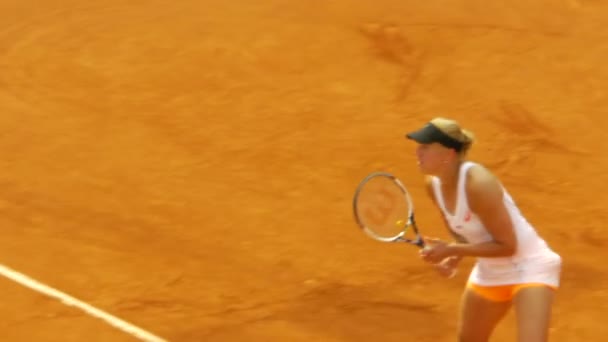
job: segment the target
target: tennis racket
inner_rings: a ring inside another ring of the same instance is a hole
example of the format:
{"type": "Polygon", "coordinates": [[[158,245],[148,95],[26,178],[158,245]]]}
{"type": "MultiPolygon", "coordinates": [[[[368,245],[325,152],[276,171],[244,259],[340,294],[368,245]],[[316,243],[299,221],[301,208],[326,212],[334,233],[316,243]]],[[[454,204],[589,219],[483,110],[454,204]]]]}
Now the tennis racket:
{"type": "Polygon", "coordinates": [[[370,237],[381,242],[405,242],[423,249],[425,245],[415,221],[414,208],[412,200],[406,188],[400,180],[390,173],[384,172],[373,172],[366,176],[359,184],[356,189],[353,200],[353,208],[355,219],[360,228],[370,237]]]}

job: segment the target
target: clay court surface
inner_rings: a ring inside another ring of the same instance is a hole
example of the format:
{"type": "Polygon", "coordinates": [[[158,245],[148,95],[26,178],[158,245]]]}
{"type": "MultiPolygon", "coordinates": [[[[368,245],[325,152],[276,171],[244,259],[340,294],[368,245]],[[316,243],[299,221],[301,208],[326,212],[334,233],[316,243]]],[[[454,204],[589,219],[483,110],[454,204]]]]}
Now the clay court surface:
{"type": "MultiPolygon", "coordinates": [[[[170,341],[454,341],[458,302],[471,262],[466,262],[456,278],[444,281],[418,259],[416,248],[372,242],[354,226],[350,198],[358,181],[370,171],[386,170],[402,178],[415,196],[418,221],[426,234],[448,238],[436,210],[426,197],[414,158],[414,146],[402,136],[437,114],[455,118],[478,136],[470,158],[485,164],[498,174],[526,215],[564,260],[562,287],[557,298],[551,332],[552,341],[605,341],[607,334],[606,230],[608,121],[608,35],[605,30],[608,8],[602,1],[343,1],[136,1],[0,1],[0,262],[170,341]]],[[[135,341],[131,336],[94,317],[0,277],[2,341],[135,341]]],[[[494,341],[515,341],[513,313],[499,326],[494,341]]]]}

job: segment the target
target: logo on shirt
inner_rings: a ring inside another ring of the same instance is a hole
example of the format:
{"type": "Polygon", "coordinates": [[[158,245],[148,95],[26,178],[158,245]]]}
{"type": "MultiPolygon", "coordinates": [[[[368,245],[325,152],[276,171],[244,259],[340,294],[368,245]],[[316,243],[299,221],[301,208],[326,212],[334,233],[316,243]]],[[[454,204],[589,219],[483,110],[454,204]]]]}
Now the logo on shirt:
{"type": "Polygon", "coordinates": [[[470,211],[467,211],[464,217],[464,221],[467,222],[469,222],[471,218],[472,215],[470,211]]]}
{"type": "MultiPolygon", "coordinates": [[[[466,223],[470,221],[472,217],[472,213],[469,211],[467,211],[464,216],[463,219],[464,223],[466,223]]],[[[454,228],[457,229],[463,229],[464,227],[464,225],[462,224],[456,224],[454,228]]]]}

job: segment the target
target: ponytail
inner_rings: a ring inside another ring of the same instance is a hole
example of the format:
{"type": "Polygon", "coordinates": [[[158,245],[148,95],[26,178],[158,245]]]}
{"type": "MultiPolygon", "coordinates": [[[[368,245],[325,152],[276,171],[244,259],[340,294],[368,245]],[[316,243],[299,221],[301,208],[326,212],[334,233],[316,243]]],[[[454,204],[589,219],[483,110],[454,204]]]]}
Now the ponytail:
{"type": "Polygon", "coordinates": [[[474,134],[470,131],[465,129],[461,129],[461,138],[460,140],[463,145],[462,149],[460,153],[465,156],[472,146],[473,143],[475,139],[474,134]]]}

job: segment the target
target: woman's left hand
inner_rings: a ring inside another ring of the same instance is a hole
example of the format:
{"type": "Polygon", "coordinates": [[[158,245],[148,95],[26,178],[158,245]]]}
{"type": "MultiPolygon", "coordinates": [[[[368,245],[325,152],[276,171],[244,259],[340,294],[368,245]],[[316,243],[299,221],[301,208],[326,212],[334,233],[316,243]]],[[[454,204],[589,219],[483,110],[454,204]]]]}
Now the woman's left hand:
{"type": "Polygon", "coordinates": [[[425,246],[420,252],[420,255],[423,260],[432,264],[436,264],[442,261],[446,258],[453,256],[453,252],[450,247],[449,244],[439,239],[433,238],[424,238],[425,246]]]}

